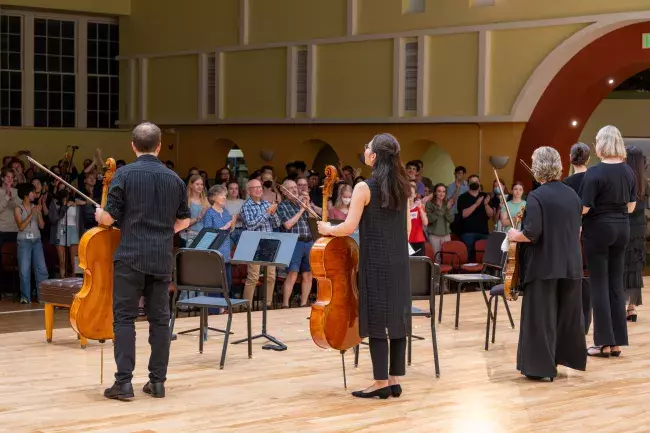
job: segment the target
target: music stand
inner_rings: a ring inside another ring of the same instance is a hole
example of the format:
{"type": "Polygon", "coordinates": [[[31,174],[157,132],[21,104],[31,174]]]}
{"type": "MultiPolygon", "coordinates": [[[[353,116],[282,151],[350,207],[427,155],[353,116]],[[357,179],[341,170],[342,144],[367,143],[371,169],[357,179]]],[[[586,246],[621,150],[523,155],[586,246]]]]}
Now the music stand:
{"type": "MultiPolygon", "coordinates": [[[[274,337],[267,333],[267,267],[272,266],[278,268],[285,268],[289,266],[298,240],[298,234],[290,233],[243,231],[233,257],[231,263],[236,264],[259,265],[263,283],[262,288],[263,307],[262,314],[262,329],[261,333],[252,337],[253,340],[263,337],[275,344],[267,344],[262,347],[267,350],[283,351],[286,350],[287,346],[274,337]],[[263,250],[268,244],[279,241],[279,246],[273,257],[263,257],[268,251],[263,250]]],[[[231,344],[237,344],[248,341],[247,338],[231,342],[231,344]]]]}
{"type": "MultiPolygon", "coordinates": [[[[230,230],[222,230],[210,228],[203,228],[195,238],[189,248],[193,249],[208,250],[218,250],[230,234],[230,230]]],[[[185,334],[201,330],[198,328],[178,332],[178,334],[185,334]]],[[[226,331],[218,328],[207,327],[214,332],[226,333],[226,331]]],[[[172,334],[171,339],[173,341],[177,339],[177,334],[172,334]]],[[[176,310],[174,307],[173,316],[176,310]]],[[[233,332],[229,333],[233,335],[233,332]]]]}

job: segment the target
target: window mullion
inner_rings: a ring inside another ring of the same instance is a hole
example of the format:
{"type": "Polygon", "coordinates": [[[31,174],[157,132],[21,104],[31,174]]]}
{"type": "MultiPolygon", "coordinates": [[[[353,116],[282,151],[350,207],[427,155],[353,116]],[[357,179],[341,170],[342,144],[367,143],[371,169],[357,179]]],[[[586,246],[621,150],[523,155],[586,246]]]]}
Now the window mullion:
{"type": "Polygon", "coordinates": [[[87,63],[88,19],[80,16],[76,23],[76,75],[76,93],[75,97],[76,123],[76,128],[87,128],[87,95],[88,84],[87,63]]]}
{"type": "Polygon", "coordinates": [[[25,13],[23,17],[22,38],[23,47],[22,72],[22,124],[26,127],[34,127],[34,15],[31,13],[25,13]]]}

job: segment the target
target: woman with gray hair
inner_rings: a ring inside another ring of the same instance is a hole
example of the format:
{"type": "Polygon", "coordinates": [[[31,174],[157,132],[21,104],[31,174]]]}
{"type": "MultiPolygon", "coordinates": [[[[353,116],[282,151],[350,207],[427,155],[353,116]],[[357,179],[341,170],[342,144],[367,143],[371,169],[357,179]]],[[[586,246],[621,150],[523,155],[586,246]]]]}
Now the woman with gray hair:
{"type": "Polygon", "coordinates": [[[559,153],[551,147],[540,147],[532,154],[532,173],[540,186],[529,193],[521,231],[512,228],[507,235],[510,242],[521,242],[520,286],[524,292],[517,359],[517,369],[530,380],[555,379],[558,364],[574,369],[584,371],[586,367],[586,345],[584,335],[581,294],[582,262],[579,239],[581,223],[581,203],[577,194],[567,185],[560,181],[562,173],[562,165],[559,153]]]}
{"type": "Polygon", "coordinates": [[[601,162],[587,171],[583,180],[581,190],[584,217],[582,239],[590,278],[594,328],[594,346],[589,348],[588,355],[602,357],[619,356],[621,352],[620,346],[628,345],[626,314],[626,301],[623,278],[626,247],[630,237],[629,213],[633,212],[636,206],[637,194],[636,180],[633,171],[625,162],[627,155],[623,139],[618,129],[612,126],[606,126],[599,131],[596,137],[596,152],[601,162]]]}

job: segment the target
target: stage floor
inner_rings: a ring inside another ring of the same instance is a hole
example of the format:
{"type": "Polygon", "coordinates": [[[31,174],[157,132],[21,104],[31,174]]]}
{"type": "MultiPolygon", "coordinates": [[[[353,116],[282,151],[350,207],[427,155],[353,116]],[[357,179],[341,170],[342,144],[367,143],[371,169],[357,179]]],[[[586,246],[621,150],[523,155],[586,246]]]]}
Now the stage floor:
{"type": "MultiPolygon", "coordinates": [[[[262,340],[254,341],[254,359],[247,359],[245,344],[229,347],[225,370],[218,370],[223,336],[211,333],[203,354],[198,354],[198,337],[185,334],[172,344],[166,399],[152,399],[140,391],[147,379],[147,322],[137,322],[137,363],[134,381],[136,400],[127,403],[103,399],[102,390],[111,384],[114,367],[111,342],[105,345],[105,385],[99,385],[100,345],[93,341],[82,351],[71,328],[55,329],[53,344],[46,344],[43,330],[0,334],[0,432],[176,432],[247,431],[270,432],[306,431],[310,432],[395,431],[458,432],[647,431],[648,416],[643,413],[650,398],[649,320],[640,309],[640,321],[629,326],[631,345],[619,359],[589,358],[587,373],[560,369],[560,376],[552,383],[529,382],[514,369],[521,302],[510,303],[517,327],[511,330],[500,302],[496,344],[484,351],[486,308],[480,293],[466,293],[461,296],[460,330],[453,330],[455,295],[446,295],[442,324],[437,327],[442,377],[435,379],[428,319],[414,318],[414,334],[425,336],[425,341],[413,341],[413,365],[407,368],[402,398],[383,400],[359,400],[348,394],[371,383],[371,366],[367,346],[362,346],[359,369],[353,369],[353,351],[346,355],[349,391],[343,389],[340,354],[320,349],[311,341],[307,321],[309,309],[276,310],[269,313],[269,332],[288,345],[286,353],[262,350],[262,340]]],[[[245,335],[245,315],[234,316],[235,339],[245,335]]],[[[177,331],[198,326],[198,318],[183,318],[177,321],[177,331]]],[[[226,317],[211,315],[210,326],[223,327],[226,317]]],[[[260,330],[261,313],[254,313],[253,332],[260,330]]],[[[10,320],[8,315],[0,315],[0,322],[10,320]]]]}

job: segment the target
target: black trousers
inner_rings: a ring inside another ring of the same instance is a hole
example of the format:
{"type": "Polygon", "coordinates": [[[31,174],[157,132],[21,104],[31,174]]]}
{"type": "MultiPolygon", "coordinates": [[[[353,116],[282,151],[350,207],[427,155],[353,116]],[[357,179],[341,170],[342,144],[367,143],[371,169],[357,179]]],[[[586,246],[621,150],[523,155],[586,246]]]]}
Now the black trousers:
{"type": "Polygon", "coordinates": [[[388,339],[384,338],[370,338],[369,342],[371,358],[373,366],[373,375],[375,380],[388,380],[389,376],[404,376],[406,373],[405,361],[406,345],[406,338],[390,339],[390,352],[389,349],[388,339]],[[390,358],[390,370],[389,367],[389,356],[390,358]]]}
{"type": "Polygon", "coordinates": [[[589,278],[582,278],[581,290],[582,294],[582,306],[584,319],[585,331],[585,335],[587,334],[590,328],[591,323],[592,319],[591,298],[591,292],[590,282],[589,278]]]}
{"type": "Polygon", "coordinates": [[[135,321],[138,315],[139,298],[145,296],[145,305],[147,317],[149,324],[149,343],[151,347],[151,353],[148,367],[149,371],[149,378],[151,382],[164,382],[166,378],[170,347],[170,336],[169,322],[170,318],[169,299],[169,287],[171,276],[157,276],[145,274],[134,269],[122,262],[116,260],[114,267],[113,303],[114,321],[114,355],[117,367],[115,378],[117,383],[126,383],[132,380],[132,374],[135,367],[136,344],[135,321]]]}
{"type": "Polygon", "coordinates": [[[623,281],[625,254],[630,232],[630,225],[626,220],[619,223],[613,222],[602,223],[591,221],[583,228],[583,242],[589,275],[591,290],[591,303],[593,310],[594,334],[594,345],[599,346],[622,346],[628,344],[626,313],[626,298],[623,281]]]}
{"type": "Polygon", "coordinates": [[[521,315],[520,332],[517,356],[517,368],[523,375],[552,378],[557,375],[556,365],[563,365],[573,369],[585,371],[587,358],[581,298],[581,280],[559,279],[557,280],[535,280],[525,285],[521,315]]]}

